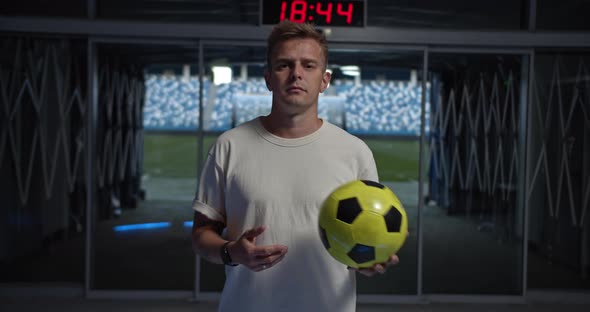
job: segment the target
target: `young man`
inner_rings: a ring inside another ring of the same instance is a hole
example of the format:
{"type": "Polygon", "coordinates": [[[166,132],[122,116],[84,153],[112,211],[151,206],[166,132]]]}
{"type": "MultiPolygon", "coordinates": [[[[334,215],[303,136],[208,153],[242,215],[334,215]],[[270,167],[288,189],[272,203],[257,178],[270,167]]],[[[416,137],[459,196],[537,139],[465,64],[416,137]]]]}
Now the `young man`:
{"type": "MultiPolygon", "coordinates": [[[[194,249],[199,255],[212,262],[226,264],[226,280],[219,307],[219,311],[354,311],[356,304],[355,272],[333,259],[323,247],[318,232],[318,219],[320,207],[327,196],[340,185],[356,179],[379,180],[372,153],[364,142],[318,117],[318,95],[328,87],[331,75],[326,72],[328,53],[325,37],[308,24],[298,24],[286,21],[275,26],[268,39],[267,64],[265,78],[268,89],[272,92],[272,109],[269,115],[256,118],[222,134],[211,148],[201,176],[199,190],[193,205],[195,216],[192,236],[194,249]]],[[[387,265],[398,263],[397,256],[392,256],[389,263],[362,270],[363,274],[383,273],[387,265]]]]}

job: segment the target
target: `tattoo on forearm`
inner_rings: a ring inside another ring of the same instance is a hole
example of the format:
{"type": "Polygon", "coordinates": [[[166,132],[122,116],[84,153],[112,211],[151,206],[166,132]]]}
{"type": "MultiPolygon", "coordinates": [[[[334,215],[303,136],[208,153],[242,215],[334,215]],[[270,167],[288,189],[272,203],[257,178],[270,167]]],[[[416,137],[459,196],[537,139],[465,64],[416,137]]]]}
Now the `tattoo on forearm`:
{"type": "MultiPolygon", "coordinates": [[[[193,224],[193,233],[200,228],[204,228],[208,230],[211,230],[220,235],[225,227],[224,223],[219,221],[210,219],[205,215],[199,212],[195,212],[193,224]]],[[[218,254],[213,251],[206,248],[201,248],[197,247],[199,243],[198,241],[195,241],[196,236],[193,236],[193,247],[199,256],[210,261],[214,262],[218,261],[218,254]]]]}
{"type": "Polygon", "coordinates": [[[211,219],[205,215],[199,212],[195,212],[194,219],[194,227],[198,228],[200,227],[204,227],[206,226],[211,228],[217,233],[221,235],[222,232],[225,227],[225,225],[223,222],[211,219]]]}

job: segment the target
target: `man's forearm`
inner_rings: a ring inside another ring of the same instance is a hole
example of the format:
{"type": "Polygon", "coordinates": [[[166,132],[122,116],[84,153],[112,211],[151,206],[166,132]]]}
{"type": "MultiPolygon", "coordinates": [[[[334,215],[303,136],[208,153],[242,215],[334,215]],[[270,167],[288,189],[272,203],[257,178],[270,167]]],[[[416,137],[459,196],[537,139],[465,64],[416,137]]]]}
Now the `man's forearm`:
{"type": "Polygon", "coordinates": [[[223,263],[220,253],[221,248],[226,241],[226,240],[221,237],[221,234],[225,225],[222,222],[210,219],[205,215],[196,211],[194,217],[192,235],[192,242],[193,250],[200,256],[211,262],[220,264],[223,263]]]}
{"type": "Polygon", "coordinates": [[[219,234],[212,230],[208,229],[198,229],[193,232],[193,236],[192,238],[193,244],[193,250],[200,256],[211,262],[215,263],[222,264],[223,262],[220,255],[220,251],[222,246],[226,241],[219,234]]]}

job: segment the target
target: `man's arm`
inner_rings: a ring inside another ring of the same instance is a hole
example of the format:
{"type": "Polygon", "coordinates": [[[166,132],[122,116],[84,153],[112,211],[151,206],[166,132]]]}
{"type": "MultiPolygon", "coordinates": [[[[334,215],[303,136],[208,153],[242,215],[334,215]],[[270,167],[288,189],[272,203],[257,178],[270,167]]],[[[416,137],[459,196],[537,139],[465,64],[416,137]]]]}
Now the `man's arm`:
{"type": "Polygon", "coordinates": [[[225,226],[223,222],[212,220],[203,214],[195,211],[194,216],[192,234],[192,242],[193,250],[202,257],[211,262],[221,264],[223,263],[220,254],[220,250],[222,246],[226,241],[220,236],[225,226]]]}
{"type": "MultiPolygon", "coordinates": [[[[228,244],[227,249],[232,259],[233,263],[238,263],[243,265],[256,272],[269,268],[281,261],[287,252],[287,247],[282,245],[255,246],[256,237],[265,232],[266,226],[259,226],[252,229],[246,230],[239,239],[228,244]]],[[[195,211],[192,234],[193,250],[202,257],[211,262],[221,264],[223,263],[220,253],[221,248],[227,241],[221,237],[221,233],[225,225],[221,222],[210,219],[201,213],[195,211]]]]}

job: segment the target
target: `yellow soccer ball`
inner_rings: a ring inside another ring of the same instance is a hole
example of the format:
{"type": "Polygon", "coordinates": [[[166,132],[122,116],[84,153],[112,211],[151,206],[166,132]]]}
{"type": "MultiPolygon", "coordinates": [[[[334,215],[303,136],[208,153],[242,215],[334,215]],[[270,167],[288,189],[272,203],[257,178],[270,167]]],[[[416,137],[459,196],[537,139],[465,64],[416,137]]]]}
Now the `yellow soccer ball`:
{"type": "Polygon", "coordinates": [[[377,182],[364,180],[355,180],[341,186],[332,192],[322,205],[319,218],[319,227],[320,237],[327,251],[338,261],[350,267],[357,268],[365,268],[370,267],[377,263],[385,263],[391,255],[397,253],[406,240],[408,225],[406,212],[397,196],[387,187],[377,182]]]}

